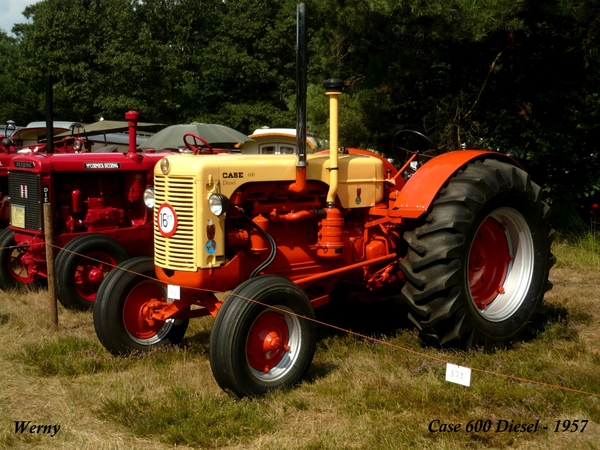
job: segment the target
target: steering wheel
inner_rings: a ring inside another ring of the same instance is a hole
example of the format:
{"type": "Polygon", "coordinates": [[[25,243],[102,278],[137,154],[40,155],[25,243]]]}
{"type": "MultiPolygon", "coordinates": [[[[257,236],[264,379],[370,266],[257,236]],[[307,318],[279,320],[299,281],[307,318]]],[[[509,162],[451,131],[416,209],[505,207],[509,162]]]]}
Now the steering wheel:
{"type": "Polygon", "coordinates": [[[74,123],[71,127],[71,138],[73,139],[73,143],[71,145],[75,152],[78,153],[89,151],[86,147],[86,142],[81,136],[82,130],[85,137],[87,134],[83,124],[79,123],[74,123]]]}
{"type": "Polygon", "coordinates": [[[441,153],[438,147],[426,136],[424,134],[414,130],[401,130],[396,133],[392,144],[395,154],[400,153],[396,150],[401,150],[403,156],[398,158],[398,162],[403,165],[407,163],[412,157],[412,161],[410,164],[410,168],[414,171],[423,164],[425,159],[433,158],[441,153]],[[406,144],[402,142],[402,138],[407,136],[413,139],[407,139],[406,144]],[[409,144],[410,148],[405,145],[409,144]]]}
{"type": "Polygon", "coordinates": [[[185,146],[195,154],[214,154],[214,150],[206,140],[198,135],[191,133],[184,134],[183,139],[185,146]],[[206,149],[201,149],[198,141],[202,142],[206,147],[206,149]],[[192,138],[194,142],[192,142],[187,138],[192,138]]]}
{"type": "Polygon", "coordinates": [[[14,121],[10,120],[9,119],[6,123],[5,128],[5,134],[4,132],[5,137],[9,137],[13,135],[17,132],[17,127],[14,121]],[[9,130],[13,131],[9,134],[9,130]]]}
{"type": "Polygon", "coordinates": [[[398,161],[401,166],[405,167],[407,179],[424,163],[424,159],[432,158],[441,153],[438,147],[425,135],[417,131],[408,129],[404,129],[397,132],[393,140],[393,149],[395,154],[398,155],[398,161]],[[404,146],[410,143],[410,148],[404,146]],[[404,143],[403,138],[404,138],[407,144],[404,143]],[[410,166],[408,164],[410,160],[410,166]]]}
{"type": "Polygon", "coordinates": [[[81,133],[81,130],[83,130],[83,133],[86,134],[86,131],[83,125],[83,124],[76,122],[71,125],[71,136],[75,136],[79,137],[81,133]],[[75,131],[76,129],[77,131],[77,132],[75,131]]]}
{"type": "Polygon", "coordinates": [[[425,135],[417,131],[408,129],[404,129],[397,132],[393,140],[393,146],[394,150],[401,150],[405,152],[409,155],[416,154],[431,158],[432,157],[440,153],[436,145],[425,135]],[[412,149],[407,148],[400,145],[400,138],[407,135],[412,135],[412,149]],[[418,143],[419,139],[424,141],[428,144],[427,149],[423,150],[419,148],[418,143]]]}

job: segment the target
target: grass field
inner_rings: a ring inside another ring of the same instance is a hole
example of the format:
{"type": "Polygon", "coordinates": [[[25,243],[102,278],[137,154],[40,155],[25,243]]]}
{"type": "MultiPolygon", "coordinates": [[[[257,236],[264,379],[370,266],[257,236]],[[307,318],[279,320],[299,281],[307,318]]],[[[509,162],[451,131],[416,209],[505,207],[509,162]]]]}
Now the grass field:
{"type": "Polygon", "coordinates": [[[59,309],[59,331],[49,329],[48,297],[46,291],[0,293],[0,448],[87,449],[246,448],[251,449],[456,449],[473,448],[554,449],[600,449],[600,241],[591,235],[573,242],[561,241],[553,246],[558,261],[550,275],[555,287],[545,296],[548,309],[546,329],[533,340],[495,353],[444,351],[423,347],[414,331],[404,326],[403,309],[389,304],[359,305],[319,310],[319,318],[381,340],[377,342],[321,326],[316,356],[306,380],[295,389],[252,400],[240,400],[223,393],[212,378],[207,351],[212,318],[191,321],[183,346],[124,358],[111,357],[97,341],[90,314],[59,309]],[[445,381],[445,361],[473,368],[470,388],[445,381]],[[37,425],[60,425],[58,432],[15,433],[15,421],[37,425]],[[536,432],[497,431],[498,426],[538,423],[536,432]],[[462,424],[458,432],[431,432],[428,427],[436,429],[442,424],[462,424]],[[567,426],[577,420],[577,432],[561,431],[567,426]],[[532,380],[554,386],[534,384],[500,375],[532,380]],[[489,431],[467,431],[468,427],[487,426],[489,431]],[[560,389],[556,386],[597,394],[593,395],[560,389]]]}

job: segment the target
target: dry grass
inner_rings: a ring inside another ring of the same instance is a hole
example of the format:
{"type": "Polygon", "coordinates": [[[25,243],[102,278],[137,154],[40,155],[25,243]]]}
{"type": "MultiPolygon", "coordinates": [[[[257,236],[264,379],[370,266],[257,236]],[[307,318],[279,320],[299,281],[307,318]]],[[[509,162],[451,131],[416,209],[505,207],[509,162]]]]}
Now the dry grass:
{"type": "MultiPolygon", "coordinates": [[[[600,441],[600,398],[538,386],[474,372],[471,388],[444,382],[444,363],[321,328],[317,352],[306,382],[292,391],[275,393],[257,400],[235,400],[220,390],[211,376],[207,350],[211,318],[192,321],[183,348],[164,350],[128,358],[112,358],[97,342],[90,314],[59,309],[60,330],[53,332],[48,325],[47,292],[0,293],[0,379],[0,448],[147,449],[185,448],[272,449],[393,449],[409,447],[423,449],[500,448],[527,449],[594,449],[600,441]],[[543,430],[536,433],[430,433],[426,426],[434,419],[464,424],[480,418],[531,422],[539,419],[552,428],[557,419],[585,419],[590,421],[584,433],[555,433],[543,430]],[[57,436],[14,434],[14,423],[20,419],[37,424],[61,424],[57,436]]],[[[468,366],[599,393],[600,337],[600,253],[589,244],[575,246],[562,243],[554,246],[559,262],[550,274],[555,288],[547,294],[551,320],[546,331],[532,341],[495,354],[450,352],[422,347],[412,330],[389,331],[384,339],[395,346],[418,350],[429,356],[468,366]]]]}

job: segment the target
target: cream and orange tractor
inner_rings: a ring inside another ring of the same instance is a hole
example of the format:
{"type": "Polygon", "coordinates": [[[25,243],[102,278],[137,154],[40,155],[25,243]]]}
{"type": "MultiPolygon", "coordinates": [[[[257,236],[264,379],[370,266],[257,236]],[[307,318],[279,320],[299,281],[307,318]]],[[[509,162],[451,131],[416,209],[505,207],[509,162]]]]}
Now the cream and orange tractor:
{"type": "Polygon", "coordinates": [[[324,85],[330,104],[330,153],[306,155],[306,70],[303,62],[305,5],[298,5],[298,69],[297,156],[211,155],[199,159],[180,154],[165,156],[154,169],[154,199],[154,258],[133,258],[111,272],[101,284],[94,307],[94,325],[100,341],[114,355],[182,342],[190,318],[211,314],[215,319],[211,333],[209,354],[212,371],[220,387],[241,396],[252,396],[295,385],[309,368],[317,344],[314,309],[329,302],[337,287],[366,302],[393,297],[406,304],[409,317],[424,337],[443,345],[474,347],[503,344],[520,338],[522,331],[535,321],[544,294],[551,286],[547,277],[554,260],[550,250],[552,236],[548,208],[542,201],[541,190],[515,161],[498,152],[463,150],[437,155],[415,171],[415,154],[399,170],[384,157],[362,150],[338,150],[338,102],[344,84],[338,79],[327,80],[324,85]],[[410,167],[411,177],[403,178],[410,167]]]}

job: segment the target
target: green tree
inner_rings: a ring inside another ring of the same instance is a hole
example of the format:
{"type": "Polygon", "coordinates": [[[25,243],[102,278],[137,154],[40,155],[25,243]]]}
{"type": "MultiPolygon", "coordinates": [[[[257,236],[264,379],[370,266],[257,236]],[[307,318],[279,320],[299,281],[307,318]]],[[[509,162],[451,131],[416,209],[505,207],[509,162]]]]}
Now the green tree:
{"type": "Polygon", "coordinates": [[[224,1],[215,18],[218,26],[204,53],[196,57],[199,70],[190,76],[188,86],[190,96],[199,103],[194,117],[200,121],[223,123],[248,133],[261,126],[294,126],[295,114],[287,108],[287,100],[295,94],[296,1],[287,0],[268,2],[261,0],[224,1]]]}

